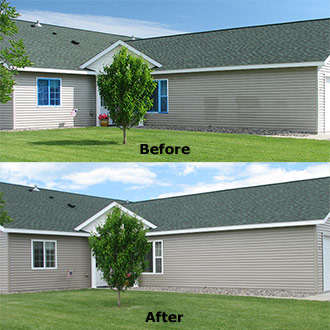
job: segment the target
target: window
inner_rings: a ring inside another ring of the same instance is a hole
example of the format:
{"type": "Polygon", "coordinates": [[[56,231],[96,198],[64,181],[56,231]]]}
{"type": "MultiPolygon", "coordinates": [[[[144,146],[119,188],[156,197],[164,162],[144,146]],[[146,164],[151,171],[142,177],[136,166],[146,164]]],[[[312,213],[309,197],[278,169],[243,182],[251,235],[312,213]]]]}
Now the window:
{"type": "Polygon", "coordinates": [[[54,241],[32,240],[32,269],[57,268],[56,267],[56,241],[54,241]]]}
{"type": "Polygon", "coordinates": [[[55,79],[37,78],[37,88],[38,102],[38,106],[60,106],[61,102],[60,90],[61,88],[61,80],[59,79],[55,79]]]}
{"type": "Polygon", "coordinates": [[[152,243],[152,247],[148,254],[147,254],[146,258],[148,261],[148,266],[146,270],[145,269],[145,273],[153,273],[162,274],[163,272],[163,242],[161,241],[153,241],[152,243]]]}
{"type": "Polygon", "coordinates": [[[153,106],[150,110],[149,112],[169,113],[168,112],[168,81],[166,80],[158,80],[160,81],[155,81],[157,82],[157,86],[153,93],[152,98],[154,102],[153,101],[153,106]]]}

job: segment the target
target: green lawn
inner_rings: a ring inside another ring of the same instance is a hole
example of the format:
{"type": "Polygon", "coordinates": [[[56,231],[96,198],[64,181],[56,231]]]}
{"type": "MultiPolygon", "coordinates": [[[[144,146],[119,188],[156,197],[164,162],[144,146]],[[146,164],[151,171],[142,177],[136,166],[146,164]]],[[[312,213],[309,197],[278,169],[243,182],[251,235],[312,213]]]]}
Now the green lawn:
{"type": "Polygon", "coordinates": [[[157,328],[176,327],[182,329],[302,329],[329,329],[329,302],[321,302],[281,299],[277,299],[199,294],[191,294],[156,292],[127,292],[122,294],[122,307],[117,308],[117,294],[110,290],[80,290],[78,291],[65,291],[4,295],[0,296],[0,307],[1,329],[71,329],[99,329],[141,329],[155,327],[155,323],[145,321],[149,312],[161,311],[170,314],[184,314],[181,323],[158,323],[157,328]]]}
{"type": "Polygon", "coordinates": [[[225,134],[202,132],[131,129],[128,133],[128,145],[122,145],[122,131],[117,128],[88,127],[90,128],[63,129],[13,132],[0,132],[0,161],[15,161],[19,162],[34,161],[50,162],[63,161],[80,162],[103,161],[109,162],[124,161],[154,161],[158,162],[171,161],[175,162],[182,161],[234,161],[283,161],[288,162],[307,161],[324,162],[330,160],[330,141],[322,141],[287,138],[276,138],[248,135],[225,134]],[[157,145],[164,143],[168,146],[189,146],[191,151],[189,155],[180,154],[176,155],[140,155],[140,143],[146,143],[150,146],[157,145]]]}

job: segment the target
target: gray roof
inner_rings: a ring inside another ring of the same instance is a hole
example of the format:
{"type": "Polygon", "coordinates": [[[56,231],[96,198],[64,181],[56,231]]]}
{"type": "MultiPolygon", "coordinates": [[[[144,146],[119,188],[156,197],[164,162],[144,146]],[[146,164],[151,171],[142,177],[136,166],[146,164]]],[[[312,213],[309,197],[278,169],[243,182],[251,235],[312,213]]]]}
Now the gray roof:
{"type": "Polygon", "coordinates": [[[6,202],[5,207],[9,216],[15,220],[5,225],[5,227],[10,228],[59,231],[72,231],[77,226],[88,219],[107,206],[114,200],[110,199],[91,196],[64,192],[39,188],[39,192],[32,191],[33,187],[2,183],[0,183],[0,192],[3,192],[3,199],[6,202]]]}
{"type": "Polygon", "coordinates": [[[261,64],[296,63],[304,62],[325,61],[329,54],[330,34],[330,19],[318,19],[314,20],[228,29],[205,32],[133,40],[129,37],[44,24],[39,28],[32,27],[33,22],[16,20],[19,31],[17,38],[24,38],[27,51],[35,67],[78,70],[80,65],[84,63],[120,39],[159,62],[164,66],[157,70],[167,70],[210,67],[235,66],[261,64]],[[71,44],[72,40],[78,41],[79,45],[71,44]]]}
{"type": "MultiPolygon", "coordinates": [[[[130,202],[116,201],[157,226],[153,231],[171,230],[239,225],[273,223],[315,220],[323,220],[329,212],[330,184],[330,177],[315,179],[234,189],[138,202],[130,202]]],[[[4,227],[43,230],[72,231],[77,226],[111,203],[112,199],[103,198],[43,189],[38,192],[31,191],[31,187],[0,183],[0,191],[4,192],[3,198],[6,202],[5,207],[9,215],[15,220],[4,227]],[[67,204],[76,206],[72,208],[67,204]]]]}
{"type": "Polygon", "coordinates": [[[297,181],[226,190],[147,201],[125,204],[128,208],[157,226],[153,231],[173,230],[241,225],[256,224],[317,220],[323,220],[330,211],[330,177],[325,178],[297,181]]]}

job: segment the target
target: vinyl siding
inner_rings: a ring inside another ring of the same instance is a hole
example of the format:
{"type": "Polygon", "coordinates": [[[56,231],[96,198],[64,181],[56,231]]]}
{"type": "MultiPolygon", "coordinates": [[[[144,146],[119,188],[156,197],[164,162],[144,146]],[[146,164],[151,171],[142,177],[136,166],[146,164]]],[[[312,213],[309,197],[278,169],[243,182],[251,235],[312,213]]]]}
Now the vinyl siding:
{"type": "Polygon", "coordinates": [[[12,100],[4,104],[0,103],[0,129],[13,129],[13,102],[12,100]]]}
{"type": "Polygon", "coordinates": [[[324,66],[320,67],[318,71],[318,124],[318,132],[321,133],[326,133],[325,128],[325,92],[326,76],[330,76],[330,59],[329,59],[324,66]]]}
{"type": "Polygon", "coordinates": [[[57,74],[31,73],[22,72],[17,77],[17,84],[15,88],[15,110],[16,128],[51,128],[68,127],[95,126],[96,122],[96,97],[95,76],[90,76],[57,74]],[[61,97],[61,106],[51,107],[45,106],[37,107],[37,92],[36,79],[39,78],[62,78],[61,97]],[[75,118],[71,116],[72,108],[78,108],[78,112],[75,118]]]}
{"type": "Polygon", "coordinates": [[[325,235],[330,236],[330,220],[328,220],[325,224],[317,226],[317,244],[318,254],[317,258],[318,272],[318,291],[319,293],[323,292],[323,236],[325,235]]]}
{"type": "Polygon", "coordinates": [[[159,239],[163,240],[164,262],[164,274],[142,274],[140,280],[142,286],[169,286],[202,287],[241,288],[297,290],[307,292],[315,292],[316,257],[315,240],[315,226],[302,227],[236,231],[152,237],[153,241],[159,239]]]}
{"type": "Polygon", "coordinates": [[[316,68],[271,69],[259,70],[249,70],[202,73],[192,73],[155,76],[155,79],[169,79],[169,114],[152,113],[146,115],[148,120],[145,125],[219,126],[226,127],[246,127],[264,129],[268,128],[293,130],[298,131],[317,132],[317,72],[316,68]]]}
{"type": "Polygon", "coordinates": [[[9,245],[10,249],[9,262],[10,286],[10,291],[50,290],[55,289],[82,288],[87,288],[91,287],[91,256],[87,238],[83,237],[47,236],[18,234],[9,234],[9,245]],[[57,269],[31,269],[31,239],[50,240],[57,240],[57,269]],[[73,277],[68,281],[66,277],[68,270],[73,270],[73,277]]]}
{"type": "Polygon", "coordinates": [[[8,292],[8,280],[9,282],[8,273],[8,234],[0,231],[0,293],[4,293],[8,292]]]}

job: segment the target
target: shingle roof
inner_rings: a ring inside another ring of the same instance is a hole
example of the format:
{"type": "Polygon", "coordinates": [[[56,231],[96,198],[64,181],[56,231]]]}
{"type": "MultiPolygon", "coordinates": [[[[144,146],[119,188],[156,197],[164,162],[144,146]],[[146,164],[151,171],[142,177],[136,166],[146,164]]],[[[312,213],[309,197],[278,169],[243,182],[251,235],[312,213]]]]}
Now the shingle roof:
{"type": "Polygon", "coordinates": [[[329,56],[330,34],[330,19],[315,20],[287,23],[241,28],[236,28],[206,32],[136,40],[127,43],[164,65],[159,70],[167,70],[210,67],[237,66],[245,65],[266,64],[291,63],[323,61],[329,56]]]}
{"type": "Polygon", "coordinates": [[[62,69],[79,69],[80,65],[84,63],[120,39],[162,64],[164,66],[156,70],[170,70],[179,69],[266,64],[313,62],[325,61],[329,54],[330,34],[330,18],[314,20],[219,30],[206,32],[184,34],[180,35],[133,40],[129,37],[44,24],[39,28],[31,28],[32,22],[16,20],[19,30],[18,38],[24,38],[27,51],[35,67],[62,69]],[[71,44],[72,40],[79,41],[79,45],[71,44]],[[54,36],[52,32],[58,33],[54,36]]]}
{"type": "Polygon", "coordinates": [[[28,21],[14,20],[19,30],[18,34],[12,39],[19,39],[23,37],[29,59],[34,63],[34,67],[41,68],[63,69],[78,70],[80,65],[87,61],[105,49],[118,40],[127,40],[132,38],[126,36],[97,32],[46,24],[42,24],[42,28],[32,27],[34,23],[28,21]],[[80,44],[73,44],[72,41],[76,41],[80,44]]]}
{"type": "MultiPolygon", "coordinates": [[[[130,202],[116,201],[157,226],[153,231],[185,229],[253,224],[275,223],[316,220],[323,220],[329,212],[330,200],[330,177],[234,189],[138,202],[130,202]]],[[[0,183],[0,192],[4,192],[3,198],[6,202],[5,208],[14,221],[4,227],[43,230],[72,231],[77,226],[111,203],[112,199],[103,198],[43,189],[38,192],[33,192],[31,187],[0,183]],[[74,209],[67,205],[75,205],[74,209]]]]}
{"type": "Polygon", "coordinates": [[[147,201],[125,204],[126,207],[157,226],[153,231],[157,231],[200,228],[227,226],[301,221],[312,220],[323,220],[330,211],[330,177],[317,179],[306,180],[226,190],[147,201]]]}
{"type": "Polygon", "coordinates": [[[38,192],[32,190],[33,188],[24,186],[2,183],[0,183],[0,192],[4,193],[2,198],[6,201],[5,208],[14,221],[5,225],[5,227],[10,228],[32,229],[39,230],[66,231],[73,231],[74,228],[110,204],[113,200],[105,198],[96,197],[39,188],[38,192]],[[68,204],[76,206],[71,208],[68,204]]]}

